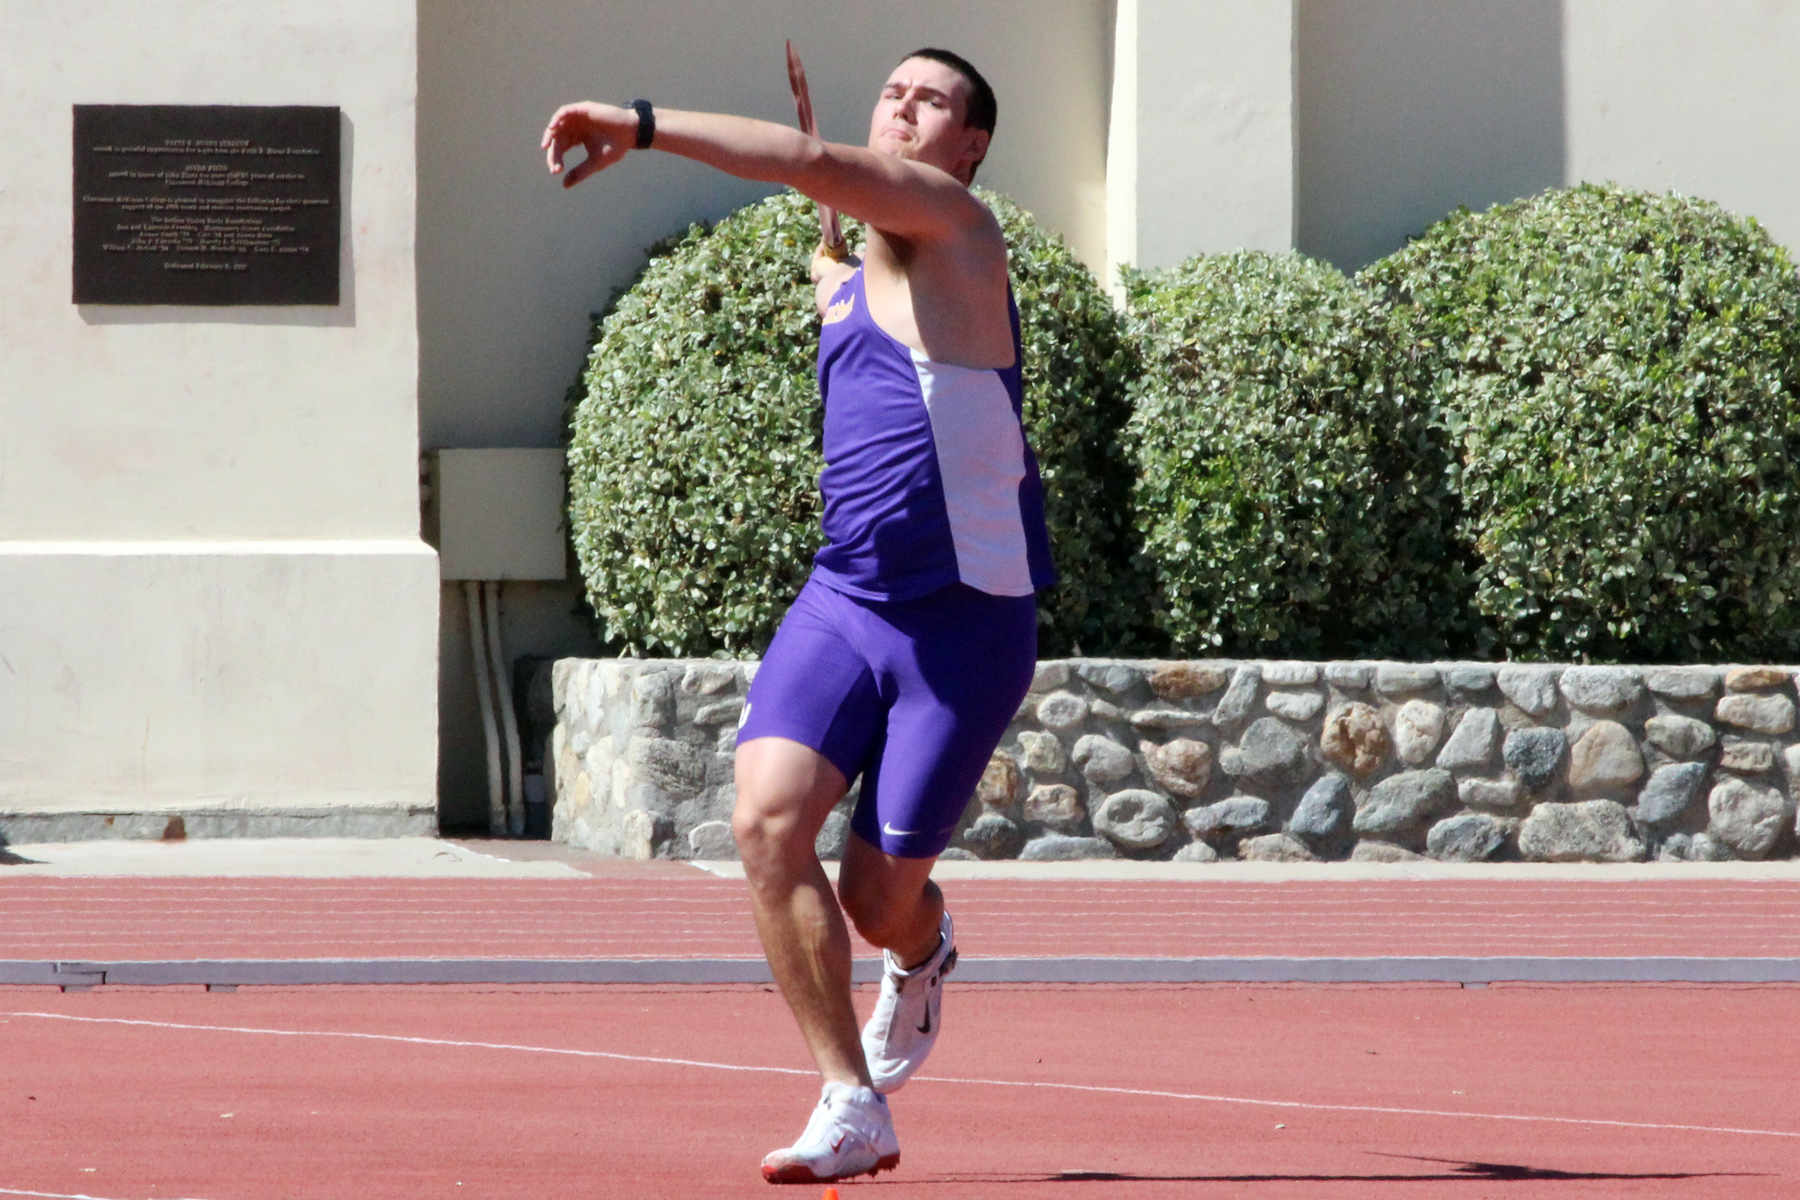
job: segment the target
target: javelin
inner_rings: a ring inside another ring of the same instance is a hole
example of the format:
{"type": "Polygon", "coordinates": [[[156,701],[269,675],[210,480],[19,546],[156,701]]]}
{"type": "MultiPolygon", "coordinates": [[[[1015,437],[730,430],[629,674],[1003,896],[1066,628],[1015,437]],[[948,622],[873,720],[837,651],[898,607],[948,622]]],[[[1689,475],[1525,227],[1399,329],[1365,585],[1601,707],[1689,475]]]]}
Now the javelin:
{"type": "MultiPolygon", "coordinates": [[[[787,61],[789,81],[795,98],[800,130],[808,136],[818,138],[817,128],[804,68],[790,38],[787,42],[787,61]]],[[[818,203],[822,247],[828,256],[840,262],[847,258],[848,250],[836,212],[825,204],[818,203]]]]}

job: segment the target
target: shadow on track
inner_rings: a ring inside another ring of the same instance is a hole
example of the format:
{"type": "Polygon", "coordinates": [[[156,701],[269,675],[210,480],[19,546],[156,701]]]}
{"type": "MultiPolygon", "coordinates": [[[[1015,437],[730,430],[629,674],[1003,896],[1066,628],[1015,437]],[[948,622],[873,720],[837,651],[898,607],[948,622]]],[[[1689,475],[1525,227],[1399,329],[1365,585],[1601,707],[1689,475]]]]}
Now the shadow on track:
{"type": "Polygon", "coordinates": [[[1504,1163],[1471,1162],[1369,1151],[1379,1156],[1450,1166],[1450,1171],[1421,1174],[1350,1174],[1328,1175],[1286,1174],[1202,1175],[1155,1175],[1105,1171],[1066,1171],[1036,1175],[953,1174],[928,1179],[878,1180],[861,1186],[875,1186],[903,1182],[910,1184],[1165,1182],[1219,1183],[1356,1182],[1415,1183],[1577,1181],[1665,1181],[1716,1178],[1768,1177],[1754,1172],[1587,1172],[1504,1163]]]}

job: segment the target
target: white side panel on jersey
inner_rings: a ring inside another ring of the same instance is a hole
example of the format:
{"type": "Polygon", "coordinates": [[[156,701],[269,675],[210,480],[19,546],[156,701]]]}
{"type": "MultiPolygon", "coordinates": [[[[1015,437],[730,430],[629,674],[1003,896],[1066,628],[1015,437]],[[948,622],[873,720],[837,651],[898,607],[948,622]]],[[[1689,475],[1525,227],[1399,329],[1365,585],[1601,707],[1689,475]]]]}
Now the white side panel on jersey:
{"type": "Polygon", "coordinates": [[[973,369],[930,361],[915,350],[912,355],[929,418],[961,582],[991,595],[1022,596],[1034,593],[1018,491],[1025,476],[1025,442],[1005,386],[996,371],[973,369]]]}

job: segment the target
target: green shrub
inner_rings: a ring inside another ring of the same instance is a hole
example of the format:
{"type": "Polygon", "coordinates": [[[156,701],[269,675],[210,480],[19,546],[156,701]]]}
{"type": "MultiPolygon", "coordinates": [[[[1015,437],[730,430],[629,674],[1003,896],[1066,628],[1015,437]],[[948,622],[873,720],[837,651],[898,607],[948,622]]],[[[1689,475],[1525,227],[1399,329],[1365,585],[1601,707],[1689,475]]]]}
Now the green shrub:
{"type": "Polygon", "coordinates": [[[1333,267],[1295,255],[1243,252],[1193,259],[1167,272],[1128,277],[1131,329],[1139,341],[1145,369],[1133,387],[1129,440],[1138,470],[1136,505],[1157,591],[1157,614],[1178,653],[1224,652],[1319,657],[1378,655],[1417,657],[1444,653],[1461,633],[1461,569],[1448,534],[1455,521],[1445,441],[1430,412],[1397,386],[1373,305],[1333,267]]]}
{"type": "Polygon", "coordinates": [[[1800,591],[1800,284],[1787,254],[1757,225],[1706,202],[1586,185],[1476,214],[1455,213],[1404,250],[1368,268],[1360,279],[1386,305],[1387,336],[1449,416],[1460,454],[1464,537],[1477,552],[1475,603],[1511,657],[1791,661],[1800,656],[1800,610],[1786,603],[1800,591]]]}
{"type": "Polygon", "coordinates": [[[1111,300],[1062,239],[1039,227],[1025,211],[996,193],[976,189],[999,219],[1010,251],[1009,268],[1020,313],[1024,366],[1024,424],[1043,477],[1046,522],[1061,583],[1040,595],[1040,654],[1127,654],[1149,648],[1151,627],[1146,609],[1146,582],[1136,566],[1137,542],[1132,511],[1132,469],[1120,441],[1129,412],[1125,389],[1141,367],[1111,300]]]}
{"type": "MultiPolygon", "coordinates": [[[[661,244],[637,281],[600,321],[572,414],[569,459],[571,528],[591,602],[606,642],[624,651],[679,654],[760,652],[806,577],[820,540],[821,413],[815,379],[818,321],[806,272],[818,229],[812,204],[787,192],[661,244]]],[[[983,191],[1006,231],[1025,344],[1026,428],[1044,475],[1047,518],[1063,584],[1039,598],[1044,653],[1063,653],[1077,640],[1088,652],[1122,642],[1144,608],[1130,568],[1129,478],[1115,444],[1124,420],[1123,381],[1130,369],[1114,312],[1092,278],[1063,244],[1008,201],[983,191]]]]}

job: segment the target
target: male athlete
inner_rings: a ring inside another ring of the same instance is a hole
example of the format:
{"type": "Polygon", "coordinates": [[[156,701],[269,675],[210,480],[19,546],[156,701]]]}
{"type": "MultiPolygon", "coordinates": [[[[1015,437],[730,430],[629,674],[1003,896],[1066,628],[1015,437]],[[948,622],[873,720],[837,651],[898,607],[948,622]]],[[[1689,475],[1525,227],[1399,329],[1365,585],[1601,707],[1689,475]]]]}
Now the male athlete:
{"type": "Polygon", "coordinates": [[[881,88],[866,148],[822,142],[785,126],[733,116],[583,103],[558,109],[543,136],[551,173],[562,172],[565,151],[581,144],[589,156],[564,176],[568,187],[622,159],[631,147],[671,151],[748,179],[786,184],[865,223],[866,241],[861,262],[814,254],[812,272],[823,323],[817,367],[824,404],[824,550],[768,650],[750,692],[738,738],[734,826],[767,959],[825,1080],[821,1099],[799,1140],[762,1163],[770,1183],[827,1182],[895,1167],[900,1156],[885,1095],[899,1089],[924,1060],[939,1032],[942,978],[956,962],[951,923],[930,873],[1030,682],[1036,658],[1035,591],[1053,581],[1036,466],[1021,431],[1020,343],[1000,225],[968,188],[987,151],[997,112],[992,90],[971,64],[949,52],[926,48],[904,59],[881,88]],[[862,781],[836,894],[861,936],[884,950],[884,980],[874,1014],[859,1034],[851,998],[851,946],[843,917],[813,845],[825,818],[858,776],[862,781]]]}

